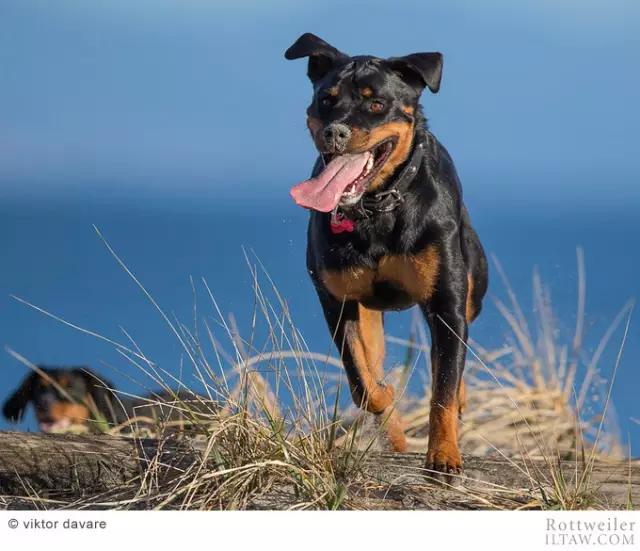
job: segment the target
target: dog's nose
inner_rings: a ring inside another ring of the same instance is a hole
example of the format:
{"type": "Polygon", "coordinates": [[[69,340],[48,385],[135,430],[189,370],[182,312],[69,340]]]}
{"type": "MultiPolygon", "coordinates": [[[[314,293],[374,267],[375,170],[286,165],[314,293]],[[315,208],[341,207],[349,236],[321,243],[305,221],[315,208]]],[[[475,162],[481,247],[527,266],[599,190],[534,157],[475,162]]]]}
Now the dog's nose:
{"type": "Polygon", "coordinates": [[[349,127],[343,124],[334,123],[327,126],[324,130],[324,138],[326,146],[330,151],[337,152],[344,152],[351,137],[351,131],[349,127]]]}

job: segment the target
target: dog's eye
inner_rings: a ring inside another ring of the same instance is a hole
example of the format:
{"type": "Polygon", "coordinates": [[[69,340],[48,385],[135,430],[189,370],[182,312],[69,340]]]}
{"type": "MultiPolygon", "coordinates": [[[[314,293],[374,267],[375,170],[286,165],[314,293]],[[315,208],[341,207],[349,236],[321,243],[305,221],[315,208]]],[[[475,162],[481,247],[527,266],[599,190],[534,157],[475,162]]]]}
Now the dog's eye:
{"type": "Polygon", "coordinates": [[[321,105],[327,107],[329,107],[333,105],[334,99],[330,96],[326,96],[320,100],[321,105]]]}
{"type": "Polygon", "coordinates": [[[372,101],[369,107],[370,111],[377,113],[378,113],[384,110],[385,106],[386,105],[382,102],[377,100],[376,101],[372,101]]]}

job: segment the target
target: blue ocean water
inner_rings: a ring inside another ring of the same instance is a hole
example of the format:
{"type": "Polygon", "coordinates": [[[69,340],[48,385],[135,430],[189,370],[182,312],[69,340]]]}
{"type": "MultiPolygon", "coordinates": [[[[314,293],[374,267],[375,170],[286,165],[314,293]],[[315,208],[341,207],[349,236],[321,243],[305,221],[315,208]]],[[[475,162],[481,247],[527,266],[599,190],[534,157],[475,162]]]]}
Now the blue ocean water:
{"type": "MultiPolygon", "coordinates": [[[[96,234],[93,224],[166,311],[190,325],[193,317],[192,277],[198,292],[199,316],[216,317],[200,281],[204,276],[223,312],[234,314],[241,330],[249,330],[253,308],[252,278],[245,255],[258,257],[286,299],[296,323],[312,351],[333,352],[319,305],[305,270],[306,213],[288,202],[285,187],[280,195],[241,201],[208,195],[197,200],[143,197],[33,201],[4,199],[0,204],[0,336],[3,345],[35,363],[91,365],[123,390],[140,393],[141,374],[107,343],[63,325],[11,298],[16,295],[77,325],[126,344],[125,330],[152,360],[178,376],[185,364],[180,344],[131,278],[124,272],[96,234]]],[[[592,352],[611,320],[629,298],[640,295],[640,258],[635,241],[640,232],[636,200],[617,200],[614,204],[566,196],[556,203],[540,200],[535,194],[535,181],[519,183],[531,190],[528,194],[512,194],[505,183],[504,193],[487,198],[479,181],[472,181],[466,200],[486,250],[501,261],[526,312],[530,315],[532,270],[537,267],[551,293],[560,335],[569,344],[575,323],[576,297],[576,246],[582,246],[586,255],[587,293],[585,351],[592,352]]],[[[634,454],[640,453],[637,398],[640,352],[640,323],[633,319],[612,395],[624,438],[630,440],[634,454]]],[[[504,345],[510,333],[492,298],[507,295],[492,266],[491,282],[484,312],[471,329],[472,337],[486,348],[504,345]]],[[[4,399],[26,373],[26,368],[7,352],[0,361],[0,399],[4,399]]],[[[387,315],[387,333],[406,338],[410,325],[409,313],[387,315]]],[[[619,329],[601,363],[602,375],[610,377],[622,335],[619,329]]],[[[30,414],[18,428],[35,429],[30,414]]],[[[10,426],[0,419],[0,430],[10,426]]]]}

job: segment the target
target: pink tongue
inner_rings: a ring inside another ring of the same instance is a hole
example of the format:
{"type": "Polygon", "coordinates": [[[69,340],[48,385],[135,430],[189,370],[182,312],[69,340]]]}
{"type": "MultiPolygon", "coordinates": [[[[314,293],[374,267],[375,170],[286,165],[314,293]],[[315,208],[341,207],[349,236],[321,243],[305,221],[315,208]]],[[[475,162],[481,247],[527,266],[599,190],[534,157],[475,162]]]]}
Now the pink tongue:
{"type": "Polygon", "coordinates": [[[316,177],[307,180],[293,187],[290,191],[293,200],[300,206],[322,212],[330,212],[337,206],[343,193],[348,186],[360,176],[371,154],[367,152],[356,154],[347,154],[335,157],[316,177]]]}

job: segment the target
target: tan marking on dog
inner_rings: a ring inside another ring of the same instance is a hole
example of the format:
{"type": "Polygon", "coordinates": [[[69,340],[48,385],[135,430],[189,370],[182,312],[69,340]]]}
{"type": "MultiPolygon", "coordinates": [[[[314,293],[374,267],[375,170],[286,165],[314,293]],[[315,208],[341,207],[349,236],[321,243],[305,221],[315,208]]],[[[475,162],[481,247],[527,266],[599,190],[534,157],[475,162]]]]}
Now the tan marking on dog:
{"type": "Polygon", "coordinates": [[[366,150],[369,143],[369,132],[358,127],[351,127],[351,138],[348,147],[348,152],[361,152],[366,150]]]}
{"type": "Polygon", "coordinates": [[[371,295],[373,290],[372,286],[374,277],[374,273],[371,269],[364,267],[354,267],[343,270],[327,270],[322,272],[321,278],[326,288],[333,296],[339,300],[359,300],[371,295]]]}
{"type": "Polygon", "coordinates": [[[400,108],[403,112],[409,115],[413,116],[415,112],[415,110],[413,106],[404,106],[400,108]]]}
{"type": "Polygon", "coordinates": [[[430,299],[435,289],[439,273],[440,259],[437,245],[430,245],[416,255],[390,255],[382,257],[376,269],[361,267],[350,268],[343,270],[327,270],[322,272],[321,278],[328,291],[340,301],[345,300],[365,301],[372,296],[374,283],[383,282],[389,282],[401,289],[417,302],[424,302],[430,299]]]}
{"type": "Polygon", "coordinates": [[[333,87],[332,87],[327,90],[327,93],[329,96],[336,97],[339,95],[339,87],[335,86],[333,87]]]}
{"type": "Polygon", "coordinates": [[[458,442],[458,399],[453,399],[451,403],[445,405],[436,403],[432,401],[430,411],[428,448],[426,461],[428,466],[444,467],[444,470],[459,470],[462,466],[462,459],[459,451],[458,442]]]}
{"type": "Polygon", "coordinates": [[[468,287],[466,301],[466,320],[468,324],[474,319],[475,315],[475,306],[473,302],[473,297],[474,281],[471,274],[468,272],[467,279],[468,283],[468,287]]]}
{"type": "Polygon", "coordinates": [[[466,406],[466,388],[465,384],[464,379],[461,379],[459,388],[458,393],[458,411],[460,417],[463,413],[466,406]]]}
{"type": "Polygon", "coordinates": [[[394,172],[398,166],[404,162],[407,158],[411,149],[413,138],[414,126],[413,122],[403,121],[392,121],[383,124],[370,131],[365,131],[358,129],[352,129],[352,136],[350,141],[348,150],[352,152],[357,152],[369,150],[386,139],[394,137],[397,141],[393,150],[388,158],[369,184],[368,190],[374,190],[383,184],[394,172]]]}
{"type": "Polygon", "coordinates": [[[364,97],[369,97],[373,96],[373,90],[369,87],[365,87],[360,90],[360,94],[364,97]]]}
{"type": "Polygon", "coordinates": [[[358,319],[347,323],[345,327],[345,337],[358,374],[359,382],[355,387],[351,389],[354,402],[361,408],[373,413],[380,413],[390,406],[394,397],[394,390],[392,386],[380,384],[384,376],[383,368],[385,352],[382,312],[369,309],[358,303],[358,319]]]}
{"type": "Polygon", "coordinates": [[[322,129],[323,125],[319,119],[309,116],[307,118],[307,126],[311,134],[314,139],[321,129],[322,129]]]}
{"type": "Polygon", "coordinates": [[[376,281],[388,281],[397,285],[413,298],[417,302],[424,302],[430,299],[435,289],[439,272],[440,262],[439,252],[435,245],[429,245],[426,249],[415,255],[393,255],[384,257],[380,260],[376,281]]]}
{"type": "Polygon", "coordinates": [[[461,378],[455,391],[449,396],[445,398],[436,398],[436,381],[438,377],[439,361],[432,362],[432,397],[429,416],[429,435],[426,465],[445,472],[458,471],[462,469],[462,460],[458,444],[458,434],[459,420],[466,403],[466,389],[463,379],[461,378]]]}
{"type": "Polygon", "coordinates": [[[307,126],[310,132],[312,139],[316,145],[319,150],[323,147],[322,132],[323,126],[322,122],[318,119],[311,116],[307,116],[307,126]]]}
{"type": "Polygon", "coordinates": [[[65,419],[69,420],[71,424],[86,424],[90,417],[89,409],[83,404],[79,404],[68,402],[63,402],[59,401],[52,404],[48,412],[49,417],[55,422],[61,421],[65,419]]]}

